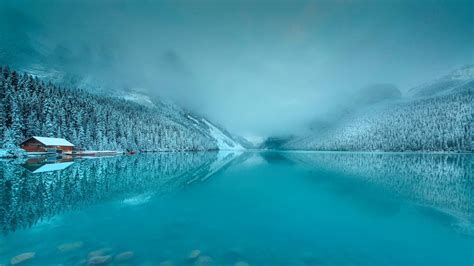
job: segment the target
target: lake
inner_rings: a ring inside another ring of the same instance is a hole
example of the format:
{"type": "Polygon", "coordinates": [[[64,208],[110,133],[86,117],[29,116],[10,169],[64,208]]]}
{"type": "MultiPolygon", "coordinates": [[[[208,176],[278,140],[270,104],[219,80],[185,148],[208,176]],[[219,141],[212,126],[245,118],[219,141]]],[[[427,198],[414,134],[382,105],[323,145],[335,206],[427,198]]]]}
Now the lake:
{"type": "Polygon", "coordinates": [[[162,266],[179,265],[405,265],[474,265],[474,180],[472,154],[422,154],[279,152],[264,151],[235,153],[218,152],[186,153],[159,153],[103,158],[81,159],[0,161],[0,265],[158,265],[162,266]]]}

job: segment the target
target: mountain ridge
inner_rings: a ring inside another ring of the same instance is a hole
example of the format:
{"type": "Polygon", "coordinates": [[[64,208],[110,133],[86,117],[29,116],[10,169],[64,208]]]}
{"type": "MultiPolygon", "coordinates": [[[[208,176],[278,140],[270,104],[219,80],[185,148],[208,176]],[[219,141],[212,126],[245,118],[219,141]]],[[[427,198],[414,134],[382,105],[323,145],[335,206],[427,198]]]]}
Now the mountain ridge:
{"type": "MultiPolygon", "coordinates": [[[[81,77],[76,75],[74,79],[63,80],[69,75],[63,73],[58,75],[54,74],[44,75],[55,82],[71,87],[76,87],[90,91],[91,90],[100,95],[108,95],[111,93],[113,97],[121,98],[144,106],[150,108],[155,108],[166,111],[165,114],[176,121],[181,121],[180,123],[184,126],[188,127],[192,126],[182,118],[188,115],[196,117],[201,117],[199,122],[195,128],[204,134],[215,140],[218,144],[218,150],[240,150],[245,149],[242,145],[243,141],[240,136],[234,136],[222,127],[212,122],[208,119],[200,116],[182,108],[170,100],[164,100],[157,97],[152,98],[147,94],[138,89],[114,89],[106,88],[100,85],[92,86],[89,85],[95,83],[86,77],[81,77]],[[203,121],[204,118],[210,125],[206,125],[203,121]]],[[[33,76],[36,72],[31,72],[33,76]]]]}
{"type": "Polygon", "coordinates": [[[48,81],[44,81],[27,73],[20,73],[5,67],[0,72],[0,91],[3,100],[0,106],[1,120],[0,136],[3,148],[14,148],[25,138],[32,135],[52,136],[68,138],[79,147],[90,149],[104,149],[123,150],[127,149],[160,151],[169,150],[175,151],[186,150],[210,150],[243,149],[229,134],[214,126],[211,122],[196,124],[186,117],[187,112],[172,103],[146,101],[147,105],[137,102],[136,98],[119,97],[115,94],[108,96],[75,89],[71,89],[57,86],[48,81]],[[227,146],[221,145],[226,142],[227,146]]]}
{"type": "Polygon", "coordinates": [[[287,150],[361,151],[421,151],[454,152],[472,152],[474,148],[473,128],[472,124],[474,115],[473,105],[474,99],[472,91],[474,87],[474,67],[470,65],[453,71],[447,75],[425,84],[412,89],[408,97],[386,101],[368,105],[348,113],[332,124],[324,128],[317,128],[308,134],[292,138],[282,142],[275,148],[287,150]]]}

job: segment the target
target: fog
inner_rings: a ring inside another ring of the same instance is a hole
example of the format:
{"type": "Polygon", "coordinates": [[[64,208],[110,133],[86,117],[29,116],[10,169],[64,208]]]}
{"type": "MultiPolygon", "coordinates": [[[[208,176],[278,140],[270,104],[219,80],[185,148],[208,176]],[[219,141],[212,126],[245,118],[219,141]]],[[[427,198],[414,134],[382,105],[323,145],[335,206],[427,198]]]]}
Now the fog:
{"type": "Polygon", "coordinates": [[[474,33],[473,6],[471,1],[351,1],[113,1],[66,1],[18,0],[0,2],[0,65],[8,64],[21,69],[69,73],[87,77],[106,89],[133,89],[142,91],[152,96],[171,99],[188,110],[201,114],[217,122],[230,131],[252,139],[299,132],[316,119],[330,120],[334,112],[350,101],[360,88],[380,83],[398,87],[403,93],[412,87],[440,76],[456,68],[473,62],[474,33]]]}

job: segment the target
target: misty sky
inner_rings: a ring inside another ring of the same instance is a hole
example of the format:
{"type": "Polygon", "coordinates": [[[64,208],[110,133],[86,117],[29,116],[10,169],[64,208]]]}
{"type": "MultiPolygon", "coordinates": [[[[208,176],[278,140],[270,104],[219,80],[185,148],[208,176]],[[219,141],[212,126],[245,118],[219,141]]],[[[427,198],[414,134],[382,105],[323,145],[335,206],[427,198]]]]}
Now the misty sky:
{"type": "Polygon", "coordinates": [[[293,133],[317,117],[323,118],[351,98],[358,89],[376,83],[391,83],[403,92],[412,87],[440,76],[456,68],[474,62],[474,6],[472,1],[289,1],[126,1],[22,0],[10,1],[0,0],[0,63],[27,69],[39,68],[73,73],[99,80],[111,88],[139,89],[151,95],[170,98],[186,108],[204,115],[226,127],[229,131],[249,137],[253,137],[293,133]]]}

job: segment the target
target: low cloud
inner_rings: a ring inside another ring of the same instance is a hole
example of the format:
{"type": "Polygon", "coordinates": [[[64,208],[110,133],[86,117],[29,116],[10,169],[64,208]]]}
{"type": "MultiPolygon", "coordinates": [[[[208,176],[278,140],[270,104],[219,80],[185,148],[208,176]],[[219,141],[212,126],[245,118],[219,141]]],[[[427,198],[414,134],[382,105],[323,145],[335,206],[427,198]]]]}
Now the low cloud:
{"type": "Polygon", "coordinates": [[[329,1],[228,1],[224,2],[204,1],[58,1],[49,2],[23,0],[0,4],[0,63],[27,69],[55,70],[81,77],[88,77],[102,86],[112,89],[129,89],[138,88],[153,96],[170,98],[186,108],[209,117],[234,132],[255,138],[281,134],[290,134],[305,129],[316,119],[330,120],[332,115],[351,100],[355,92],[369,84],[390,83],[402,91],[473,61],[474,27],[470,12],[473,3],[458,1],[433,4],[429,0],[414,4],[409,1],[388,1],[376,4],[371,1],[329,1]]]}

